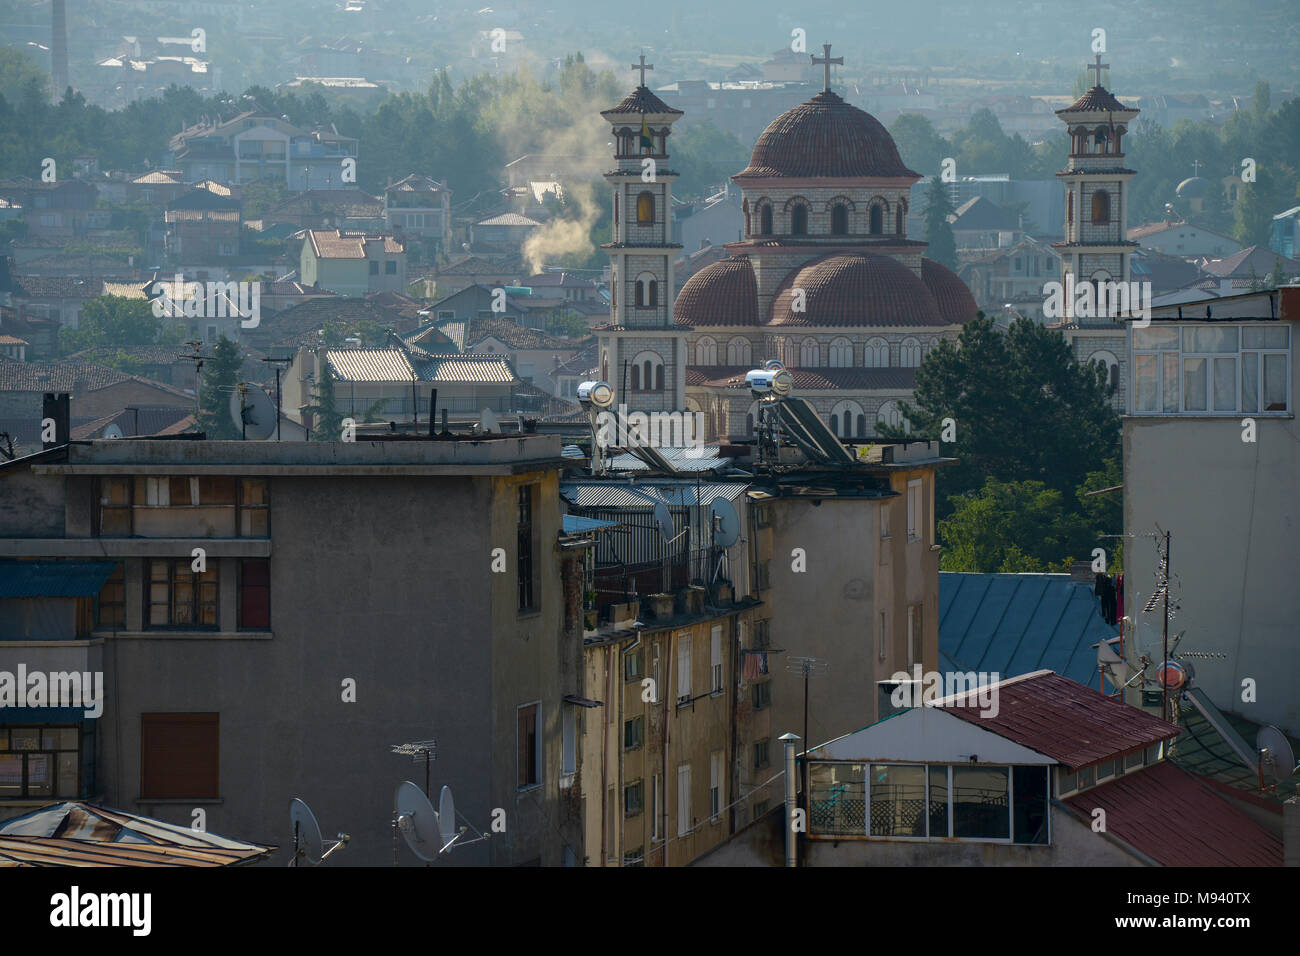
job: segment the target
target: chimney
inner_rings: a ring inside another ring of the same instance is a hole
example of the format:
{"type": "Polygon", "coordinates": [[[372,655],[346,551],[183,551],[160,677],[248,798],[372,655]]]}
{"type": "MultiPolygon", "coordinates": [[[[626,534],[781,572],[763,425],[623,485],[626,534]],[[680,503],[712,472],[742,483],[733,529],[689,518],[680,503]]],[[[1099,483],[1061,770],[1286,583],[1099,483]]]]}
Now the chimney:
{"type": "Polygon", "coordinates": [[[42,407],[42,433],[45,434],[47,420],[52,420],[54,424],[53,441],[43,441],[43,450],[68,444],[70,434],[70,398],[68,393],[44,393],[42,407]]]}

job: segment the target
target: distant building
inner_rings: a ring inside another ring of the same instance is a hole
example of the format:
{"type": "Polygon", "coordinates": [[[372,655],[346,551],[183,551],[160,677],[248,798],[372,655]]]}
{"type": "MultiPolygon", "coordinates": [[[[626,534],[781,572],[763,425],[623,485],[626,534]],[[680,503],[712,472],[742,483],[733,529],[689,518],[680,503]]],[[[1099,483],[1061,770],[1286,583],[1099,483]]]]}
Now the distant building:
{"type": "Polygon", "coordinates": [[[1300,205],[1273,216],[1269,245],[1272,250],[1285,257],[1294,259],[1300,248],[1300,205]]]}
{"type": "Polygon", "coordinates": [[[1241,250],[1241,244],[1234,239],[1184,221],[1167,220],[1159,223],[1146,223],[1127,230],[1127,239],[1138,242],[1142,248],[1154,250],[1163,254],[1188,258],[1221,258],[1233,255],[1241,250]]]}
{"type": "Polygon", "coordinates": [[[390,236],[374,234],[319,230],[308,230],[302,246],[300,271],[301,281],[307,285],[329,290],[345,296],[362,296],[369,293],[385,291],[404,292],[406,282],[406,254],[404,245],[390,236]]]}
{"type": "Polygon", "coordinates": [[[1025,236],[1013,245],[967,261],[958,269],[958,274],[970,289],[979,308],[988,312],[999,311],[1009,303],[1018,314],[1039,322],[1043,321],[1044,285],[1060,276],[1061,258],[1051,245],[1029,236],[1025,236]]]}
{"type": "Polygon", "coordinates": [[[279,180],[291,191],[318,189],[353,189],[354,185],[344,179],[346,161],[356,162],[358,140],[338,134],[333,128],[300,128],[271,113],[254,109],[224,121],[212,120],[189,127],[171,139],[166,163],[180,169],[187,183],[209,178],[232,185],[262,180],[279,180]]]}
{"type": "Polygon", "coordinates": [[[446,185],[426,176],[413,174],[385,188],[383,200],[383,218],[386,230],[404,236],[434,240],[436,251],[449,248],[451,240],[450,190],[446,185]]]}

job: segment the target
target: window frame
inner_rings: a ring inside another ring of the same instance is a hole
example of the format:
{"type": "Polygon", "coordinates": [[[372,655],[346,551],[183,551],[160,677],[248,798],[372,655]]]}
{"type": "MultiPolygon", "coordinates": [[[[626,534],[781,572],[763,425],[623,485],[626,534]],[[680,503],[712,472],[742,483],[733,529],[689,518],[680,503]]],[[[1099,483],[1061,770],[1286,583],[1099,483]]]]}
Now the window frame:
{"type": "Polygon", "coordinates": [[[516,737],[517,791],[521,792],[541,787],[544,782],[544,761],[542,719],[542,705],[540,699],[516,706],[516,737]],[[524,740],[522,734],[524,728],[523,717],[529,709],[534,713],[533,730],[533,763],[534,779],[524,780],[525,765],[521,762],[524,740]]]}
{"type": "Polygon", "coordinates": [[[1130,375],[1130,414],[1145,417],[1287,417],[1293,414],[1295,396],[1292,392],[1292,351],[1295,345],[1289,322],[1243,322],[1162,322],[1143,329],[1131,329],[1129,342],[1132,368],[1130,375]],[[1269,356],[1282,356],[1283,366],[1282,381],[1286,389],[1285,408],[1265,411],[1265,363],[1269,356]],[[1212,351],[1187,349],[1187,332],[1201,329],[1236,330],[1236,349],[1212,351]],[[1214,364],[1215,359],[1231,359],[1234,367],[1233,409],[1214,409],[1214,364]],[[1206,409],[1188,409],[1187,364],[1192,361],[1203,361],[1206,409]],[[1285,329],[1286,347],[1246,346],[1247,329],[1285,329]],[[1242,396],[1247,357],[1252,355],[1255,366],[1254,410],[1248,410],[1242,396]],[[1173,343],[1140,345],[1139,340],[1156,330],[1174,332],[1173,343]],[[1142,388],[1154,381],[1154,408],[1141,408],[1142,388]],[[1154,363],[1153,371],[1144,372],[1141,366],[1154,363]],[[1171,388],[1169,381],[1171,367],[1175,380],[1171,388]],[[1176,405],[1175,409],[1167,410],[1171,403],[1176,405]]]}
{"type": "Polygon", "coordinates": [[[192,558],[187,557],[152,557],[145,559],[143,581],[142,629],[150,631],[219,631],[221,622],[221,586],[220,559],[215,558],[207,564],[207,570],[203,572],[192,571],[192,558]],[[167,582],[167,624],[153,624],[153,608],[160,605],[153,600],[153,586],[156,582],[153,573],[156,564],[162,564],[168,567],[167,582]],[[178,571],[189,575],[192,593],[190,622],[172,623],[176,613],[176,588],[178,571]],[[215,595],[212,601],[199,600],[202,586],[210,582],[215,588],[215,595]],[[213,610],[214,623],[208,625],[201,622],[201,609],[209,605],[213,610]],[[211,582],[202,581],[203,575],[211,575],[211,582]]]}
{"type": "Polygon", "coordinates": [[[87,745],[87,735],[78,723],[22,724],[0,723],[0,730],[3,734],[3,742],[0,746],[0,757],[17,757],[20,770],[16,793],[0,792],[0,801],[63,800],[75,800],[81,798],[86,789],[83,785],[83,766],[84,752],[87,745]],[[48,757],[50,770],[50,792],[46,794],[32,791],[30,785],[29,756],[48,757]],[[60,793],[61,772],[59,765],[59,754],[76,754],[73,773],[74,785],[71,794],[60,793]],[[76,745],[73,749],[59,746],[47,747],[43,744],[45,731],[61,731],[72,730],[76,735],[76,745]],[[15,730],[27,732],[36,731],[38,738],[38,746],[34,748],[16,749],[13,745],[13,734],[15,730]]]}

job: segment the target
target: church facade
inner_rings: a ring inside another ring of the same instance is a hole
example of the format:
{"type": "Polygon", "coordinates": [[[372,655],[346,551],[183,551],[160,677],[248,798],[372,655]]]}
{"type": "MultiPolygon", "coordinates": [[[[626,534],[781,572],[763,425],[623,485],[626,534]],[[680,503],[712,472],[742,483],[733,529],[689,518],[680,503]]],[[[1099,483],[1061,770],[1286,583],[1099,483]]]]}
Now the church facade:
{"type": "Polygon", "coordinates": [[[904,166],[892,137],[876,119],[829,91],[830,50],[826,50],[827,88],[774,120],[757,140],[748,166],[732,177],[741,190],[745,237],[725,246],[728,256],[691,277],[672,304],[662,300],[671,283],[671,247],[664,245],[665,223],[642,222],[646,192],[663,201],[666,220],[672,177],[661,165],[667,161],[666,135],[678,115],[642,85],[604,116],[613,121],[618,169],[607,176],[615,190],[615,241],[609,245],[616,285],[610,325],[598,330],[601,374],[635,410],[688,409],[702,413],[708,440],[752,438],[757,406],[744,382],[745,373],[770,359],[781,360],[794,376],[794,394],[811,402],[836,434],[846,438],[874,436],[879,421],[900,424],[899,403],[912,399],[916,370],[926,354],[976,316],[976,303],[959,276],[923,255],[927,243],[906,236],[909,189],[923,177],[904,166]],[[658,182],[644,182],[645,159],[653,159],[658,182]],[[627,219],[630,201],[637,203],[635,226],[627,219]],[[659,282],[652,307],[649,282],[659,282]]]}

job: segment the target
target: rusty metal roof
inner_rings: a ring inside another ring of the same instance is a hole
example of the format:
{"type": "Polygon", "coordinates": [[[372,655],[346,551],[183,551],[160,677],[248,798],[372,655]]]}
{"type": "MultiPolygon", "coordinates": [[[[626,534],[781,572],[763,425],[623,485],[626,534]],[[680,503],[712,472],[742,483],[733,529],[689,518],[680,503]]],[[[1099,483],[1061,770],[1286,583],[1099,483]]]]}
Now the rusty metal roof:
{"type": "Polygon", "coordinates": [[[0,823],[0,865],[65,866],[224,866],[251,862],[266,856],[275,848],[253,844],[135,814],[78,801],[54,804],[0,823]]]}
{"type": "Polygon", "coordinates": [[[1042,670],[995,683],[999,706],[996,716],[990,716],[973,706],[965,706],[960,694],[934,703],[951,714],[1060,762],[1073,771],[1176,737],[1181,728],[1049,670],[1042,670]]]}
{"type": "Polygon", "coordinates": [[[1165,760],[1140,771],[1124,775],[1063,801],[1089,821],[1098,807],[1106,811],[1107,832],[1163,866],[1281,866],[1283,862],[1283,841],[1187,772],[1169,762],[1165,760]]]}

